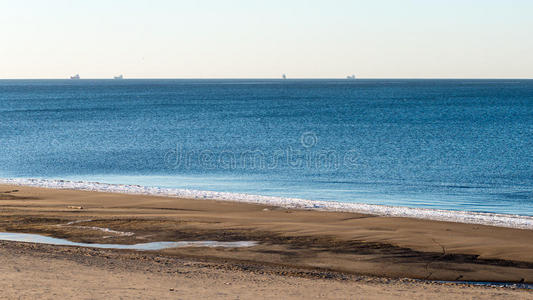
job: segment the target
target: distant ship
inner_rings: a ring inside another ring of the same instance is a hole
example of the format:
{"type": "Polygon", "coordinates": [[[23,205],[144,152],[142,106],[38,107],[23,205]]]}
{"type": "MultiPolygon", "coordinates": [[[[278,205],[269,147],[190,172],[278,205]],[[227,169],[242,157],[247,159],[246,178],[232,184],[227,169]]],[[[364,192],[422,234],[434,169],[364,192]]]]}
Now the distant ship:
{"type": "Polygon", "coordinates": [[[80,75],[78,74],[77,74],[73,76],[70,76],[70,79],[75,80],[79,80],[80,79],[80,75]]]}
{"type": "Polygon", "coordinates": [[[354,75],[350,75],[345,78],[351,80],[357,79],[356,78],[356,76],[354,75]]]}
{"type": "Polygon", "coordinates": [[[119,80],[123,79],[123,75],[122,74],[118,76],[114,76],[113,79],[118,80],[119,80]]]}
{"type": "Polygon", "coordinates": [[[286,74],[283,74],[282,76],[282,80],[283,78],[284,80],[288,78],[287,77],[286,74]]]}

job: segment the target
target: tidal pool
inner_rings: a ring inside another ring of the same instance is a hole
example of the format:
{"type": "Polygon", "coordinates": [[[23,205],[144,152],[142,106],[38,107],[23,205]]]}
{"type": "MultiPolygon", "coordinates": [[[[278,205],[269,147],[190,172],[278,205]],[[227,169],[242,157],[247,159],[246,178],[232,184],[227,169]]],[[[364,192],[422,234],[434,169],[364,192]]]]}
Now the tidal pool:
{"type": "Polygon", "coordinates": [[[110,244],[88,243],[83,243],[73,242],[65,239],[55,238],[37,234],[19,233],[0,232],[0,240],[20,242],[25,242],[66,246],[73,246],[108,249],[123,249],[144,251],[159,250],[170,248],[197,247],[215,247],[234,248],[251,247],[257,245],[258,243],[254,241],[240,241],[230,242],[208,241],[184,241],[172,242],[168,241],[156,242],[133,244],[129,245],[123,244],[110,244]]]}

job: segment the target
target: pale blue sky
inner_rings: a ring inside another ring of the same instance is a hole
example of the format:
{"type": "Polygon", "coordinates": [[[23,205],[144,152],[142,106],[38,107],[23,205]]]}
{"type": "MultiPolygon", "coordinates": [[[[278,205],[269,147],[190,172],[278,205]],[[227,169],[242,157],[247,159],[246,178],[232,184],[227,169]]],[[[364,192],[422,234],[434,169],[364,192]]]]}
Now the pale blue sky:
{"type": "Polygon", "coordinates": [[[533,1],[519,0],[499,1],[487,0],[455,1],[423,0],[389,1],[297,0],[291,1],[197,0],[191,1],[135,0],[46,1],[0,0],[0,78],[64,78],[79,72],[83,78],[108,78],[122,73],[126,78],[279,78],[283,72],[294,78],[339,78],[353,73],[364,78],[533,78],[533,1]]]}

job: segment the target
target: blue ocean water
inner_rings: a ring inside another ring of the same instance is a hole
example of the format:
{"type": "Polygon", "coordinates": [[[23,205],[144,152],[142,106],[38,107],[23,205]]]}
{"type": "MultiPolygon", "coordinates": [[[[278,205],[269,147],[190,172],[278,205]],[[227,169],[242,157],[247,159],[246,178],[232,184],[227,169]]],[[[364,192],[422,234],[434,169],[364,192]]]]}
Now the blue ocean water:
{"type": "Polygon", "coordinates": [[[81,180],[232,192],[323,200],[459,210],[533,215],[533,80],[360,80],[0,80],[0,177],[9,178],[21,177],[81,180]]]}

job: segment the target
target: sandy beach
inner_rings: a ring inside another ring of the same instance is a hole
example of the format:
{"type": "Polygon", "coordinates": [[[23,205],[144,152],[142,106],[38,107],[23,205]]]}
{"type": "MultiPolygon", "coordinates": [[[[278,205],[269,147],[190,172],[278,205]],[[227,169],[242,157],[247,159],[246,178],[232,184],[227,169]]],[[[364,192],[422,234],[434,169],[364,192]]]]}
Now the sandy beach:
{"type": "Polygon", "coordinates": [[[533,82],[532,1],[212,1],[78,1],[46,1],[0,1],[0,31],[5,42],[0,51],[0,299],[512,299],[533,299],[533,82]]]}
{"type": "Polygon", "coordinates": [[[496,297],[517,299],[531,297],[531,291],[520,289],[481,287],[432,281],[480,281],[533,283],[533,231],[507,228],[403,218],[393,218],[349,213],[294,210],[242,203],[38,188],[0,185],[0,232],[34,233],[83,243],[132,244],[162,241],[254,241],[259,244],[251,247],[227,248],[188,247],[144,252],[132,250],[114,250],[1,241],[0,245],[1,287],[6,297],[51,298],[58,296],[88,298],[96,297],[183,298],[211,297],[228,298],[255,298],[259,297],[306,298],[310,297],[383,299],[404,297],[417,298],[431,298],[444,292],[449,296],[476,298],[496,297]]]}

